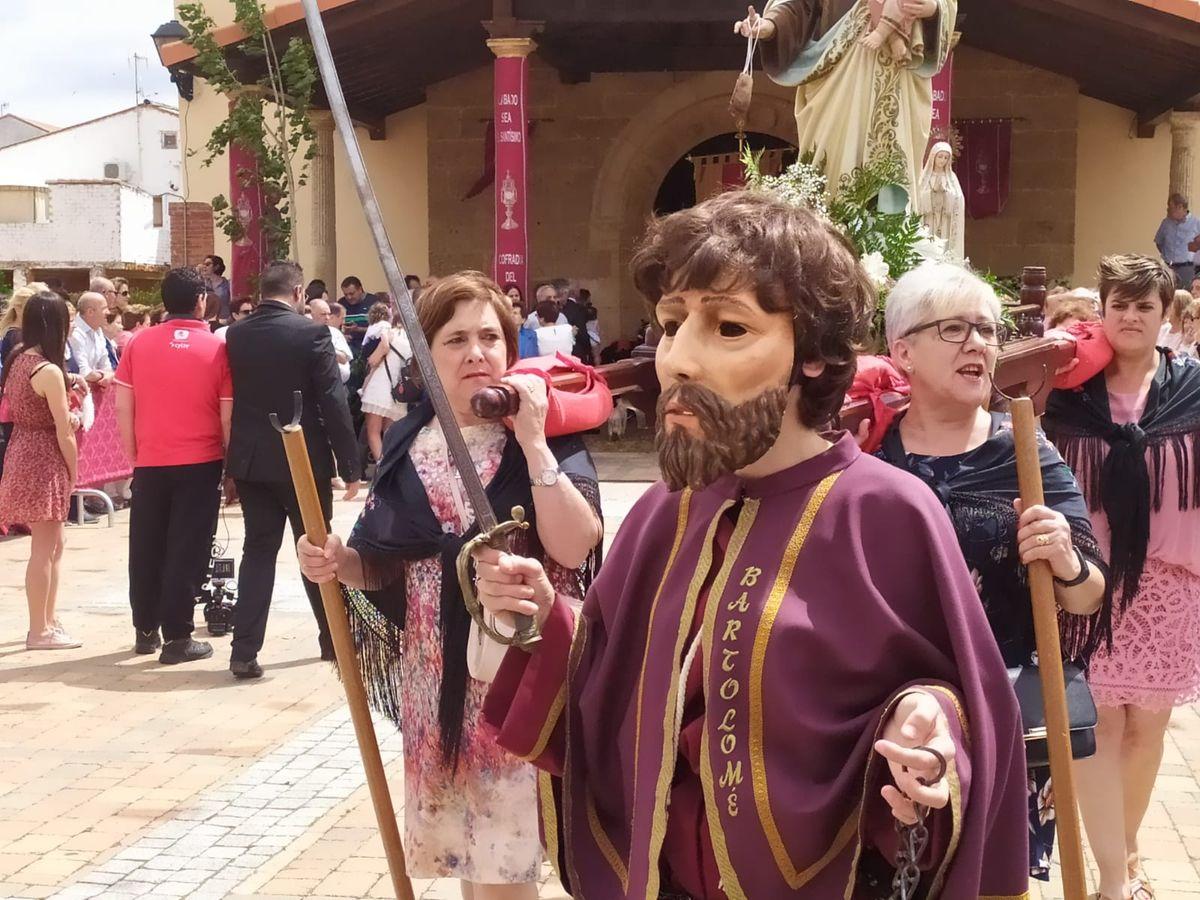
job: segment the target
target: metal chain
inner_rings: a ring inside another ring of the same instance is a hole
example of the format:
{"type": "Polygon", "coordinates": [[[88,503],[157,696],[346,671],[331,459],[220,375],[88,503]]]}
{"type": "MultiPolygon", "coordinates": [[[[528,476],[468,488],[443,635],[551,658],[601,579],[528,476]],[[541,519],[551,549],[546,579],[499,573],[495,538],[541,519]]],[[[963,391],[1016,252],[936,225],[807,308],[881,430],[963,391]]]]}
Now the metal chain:
{"type": "Polygon", "coordinates": [[[895,827],[900,840],[896,861],[898,866],[892,883],[893,889],[889,900],[912,900],[920,881],[921,873],[918,864],[928,844],[929,834],[925,821],[927,811],[925,807],[914,804],[917,820],[915,825],[904,825],[899,820],[895,820],[895,827]]]}

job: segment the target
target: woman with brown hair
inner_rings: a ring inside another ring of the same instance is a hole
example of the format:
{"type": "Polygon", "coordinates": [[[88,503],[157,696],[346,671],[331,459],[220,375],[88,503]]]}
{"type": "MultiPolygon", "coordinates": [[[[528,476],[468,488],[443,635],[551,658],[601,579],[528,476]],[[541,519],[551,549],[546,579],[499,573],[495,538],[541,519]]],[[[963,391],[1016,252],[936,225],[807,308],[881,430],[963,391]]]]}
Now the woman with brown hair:
{"type": "MultiPolygon", "coordinates": [[[[458,551],[477,528],[431,404],[423,400],[388,431],[374,486],[346,547],[335,535],[320,549],[302,539],[297,546],[303,572],[315,583],[337,580],[366,594],[352,593],[348,608],[373,702],[403,730],[405,751],[405,843],[410,875],[461,878],[466,900],[533,900],[541,862],[534,769],[499,747],[482,722],[483,699],[501,648],[472,629],[454,570],[458,551]]],[[[597,564],[602,531],[596,471],[579,437],[546,438],[547,400],[543,380],[504,373],[518,358],[517,329],[508,300],[488,277],[473,271],[442,278],[422,295],[418,315],[438,373],[492,505],[503,517],[520,504],[532,525],[516,537],[516,552],[542,560],[562,595],[582,599],[597,564]],[[478,389],[504,381],[520,393],[520,408],[509,431],[501,423],[478,420],[469,400],[478,389]]]]}
{"type": "Polygon", "coordinates": [[[33,532],[25,583],[29,613],[28,650],[70,649],[81,646],[66,633],[56,616],[59,567],[63,549],[63,533],[77,468],[77,446],[69,409],[64,360],[69,320],[66,304],[58,295],[45,291],[30,297],[22,319],[23,340],[6,359],[0,389],[10,408],[14,429],[6,450],[4,472],[0,480],[0,524],[25,524],[33,532]]]}
{"type": "Polygon", "coordinates": [[[1076,390],[1056,390],[1050,395],[1044,419],[1045,429],[1075,473],[1089,508],[1096,537],[1107,552],[1118,610],[1111,648],[1101,648],[1093,657],[1087,677],[1099,711],[1094,757],[1077,762],[1081,814],[1098,867],[1100,900],[1150,900],[1154,895],[1141,868],[1138,837],[1163,756],[1164,736],[1173,709],[1200,700],[1200,465],[1200,363],[1161,347],[1160,331],[1175,294],[1173,272],[1163,262],[1143,256],[1125,255],[1101,259],[1099,285],[1103,308],[1103,332],[1114,353],[1110,363],[1076,390]]]}

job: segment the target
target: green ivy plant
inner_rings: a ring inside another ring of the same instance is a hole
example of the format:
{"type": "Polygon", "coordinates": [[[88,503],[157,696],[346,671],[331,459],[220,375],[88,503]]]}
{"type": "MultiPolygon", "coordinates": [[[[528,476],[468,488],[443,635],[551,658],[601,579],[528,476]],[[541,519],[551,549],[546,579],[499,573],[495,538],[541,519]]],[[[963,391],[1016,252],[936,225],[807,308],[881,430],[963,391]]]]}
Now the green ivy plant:
{"type": "MultiPolygon", "coordinates": [[[[295,216],[296,190],[307,182],[308,164],[315,154],[315,134],[309,114],[318,75],[310,44],[299,38],[292,38],[280,56],[264,19],[265,9],[258,0],[234,0],[235,21],[247,35],[236,47],[242,58],[261,60],[266,73],[256,81],[244,82],[215,36],[216,25],[200,2],[180,4],[177,15],[189,34],[185,40],[196,52],[195,67],[207,84],[230,101],[229,117],[215,127],[204,149],[203,166],[209,166],[234,145],[252,156],[255,166],[242,168],[234,175],[246,189],[257,183],[262,193],[262,224],[267,259],[298,256],[295,216]],[[293,164],[302,147],[306,147],[297,167],[293,164]]],[[[244,228],[228,198],[223,193],[211,199],[216,223],[232,242],[244,237],[244,228]]]]}

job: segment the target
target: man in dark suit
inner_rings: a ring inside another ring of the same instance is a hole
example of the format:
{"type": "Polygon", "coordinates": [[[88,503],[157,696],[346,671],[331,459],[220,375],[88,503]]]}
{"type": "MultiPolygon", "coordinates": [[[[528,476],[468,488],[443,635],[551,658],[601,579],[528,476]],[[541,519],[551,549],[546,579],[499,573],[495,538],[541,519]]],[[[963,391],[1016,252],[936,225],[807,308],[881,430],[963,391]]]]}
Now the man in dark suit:
{"type": "MultiPolygon", "coordinates": [[[[297,540],[304,530],[281,439],[270,422],[269,413],[276,413],[281,422],[290,422],[294,414],[293,391],[302,391],[304,401],[301,421],[326,523],[332,515],[332,477],[339,474],[347,484],[345,500],[356,496],[361,475],[358,445],[328,328],[301,316],[305,294],[303,271],[292,262],[273,262],[260,277],[261,300],[254,312],[226,332],[234,399],[231,437],[226,466],[228,476],[234,479],[243,509],[245,537],[235,618],[230,669],[237,678],[258,678],[263,672],[256,659],[264,640],[277,558],[287,520],[297,540]]],[[[304,586],[319,625],[319,641],[322,659],[334,659],[328,626],[317,586],[305,579],[304,586]]]]}

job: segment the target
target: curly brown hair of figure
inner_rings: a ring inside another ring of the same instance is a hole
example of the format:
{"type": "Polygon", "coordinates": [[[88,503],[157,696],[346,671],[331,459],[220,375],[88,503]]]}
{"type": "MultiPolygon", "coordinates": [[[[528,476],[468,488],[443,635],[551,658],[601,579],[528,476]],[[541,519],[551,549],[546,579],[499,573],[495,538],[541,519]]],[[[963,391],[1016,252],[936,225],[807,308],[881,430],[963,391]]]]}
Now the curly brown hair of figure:
{"type": "Polygon", "coordinates": [[[755,191],[727,192],[684,211],[652,219],[631,264],[633,280],[653,312],[661,297],[688,290],[711,290],[725,293],[746,290],[753,292],[762,308],[769,312],[791,312],[794,321],[795,359],[791,382],[802,387],[798,410],[801,423],[814,430],[826,427],[839,412],[856,370],[857,351],[865,339],[878,296],[847,238],[811,212],[755,191]],[[802,365],[812,362],[824,362],[824,372],[813,379],[804,375],[802,365]]]}

